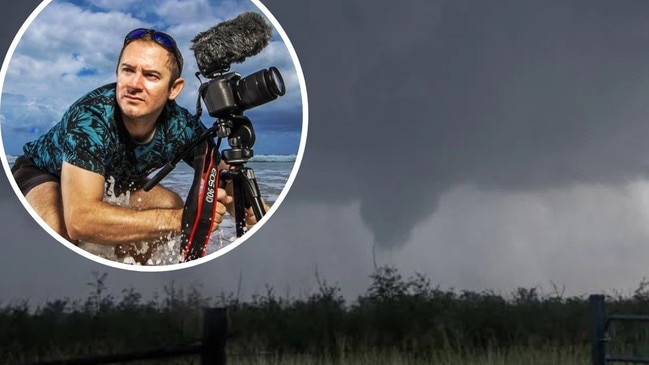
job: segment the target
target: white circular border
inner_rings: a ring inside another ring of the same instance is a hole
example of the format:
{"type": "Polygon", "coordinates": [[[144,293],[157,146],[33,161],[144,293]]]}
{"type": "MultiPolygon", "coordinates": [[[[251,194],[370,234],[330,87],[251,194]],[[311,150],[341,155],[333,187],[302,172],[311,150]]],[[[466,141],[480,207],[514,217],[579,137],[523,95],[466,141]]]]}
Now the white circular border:
{"type": "MultiPolygon", "coordinates": [[[[290,54],[294,65],[300,86],[302,101],[302,128],[298,153],[294,165],[287,181],[277,199],[270,209],[258,223],[243,236],[213,253],[189,262],[169,265],[152,266],[130,265],[102,258],[82,249],[62,237],[44,222],[40,216],[36,213],[20,191],[12,175],[4,147],[1,128],[0,129],[0,159],[13,191],[34,220],[54,238],[73,251],[87,258],[99,263],[116,268],[142,272],[163,272],[187,268],[202,264],[221,256],[237,247],[257,232],[270,218],[281,204],[293,184],[301,163],[305,148],[308,129],[308,101],[305,80],[301,66],[294,48],[287,35],[277,20],[259,0],[249,0],[257,6],[271,22],[282,39],[290,54]]],[[[0,110],[1,106],[2,91],[8,67],[17,46],[25,32],[34,20],[52,0],[44,0],[30,15],[23,24],[14,38],[4,59],[0,73],[0,110]]]]}

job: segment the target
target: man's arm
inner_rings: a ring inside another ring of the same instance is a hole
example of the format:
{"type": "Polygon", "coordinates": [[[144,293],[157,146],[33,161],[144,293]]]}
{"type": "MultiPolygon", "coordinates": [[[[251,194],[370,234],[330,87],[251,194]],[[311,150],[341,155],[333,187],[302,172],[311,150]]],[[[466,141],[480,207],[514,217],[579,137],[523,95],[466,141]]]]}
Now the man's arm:
{"type": "MultiPolygon", "coordinates": [[[[98,243],[113,244],[155,240],[173,234],[179,234],[181,229],[182,209],[149,209],[139,210],[112,205],[103,201],[105,186],[104,178],[99,174],[86,170],[64,162],[62,167],[61,178],[61,187],[65,225],[71,240],[81,240],[98,243]]],[[[222,215],[225,211],[225,207],[222,203],[216,209],[222,215]]],[[[222,199],[221,193],[218,199],[222,199]]]]}
{"type": "Polygon", "coordinates": [[[158,239],[171,233],[175,234],[180,232],[182,209],[161,209],[137,210],[112,205],[103,201],[105,186],[104,177],[99,174],[86,170],[64,162],[62,166],[61,177],[61,189],[65,224],[70,238],[74,240],[81,240],[99,243],[107,243],[114,244],[158,239]]]}

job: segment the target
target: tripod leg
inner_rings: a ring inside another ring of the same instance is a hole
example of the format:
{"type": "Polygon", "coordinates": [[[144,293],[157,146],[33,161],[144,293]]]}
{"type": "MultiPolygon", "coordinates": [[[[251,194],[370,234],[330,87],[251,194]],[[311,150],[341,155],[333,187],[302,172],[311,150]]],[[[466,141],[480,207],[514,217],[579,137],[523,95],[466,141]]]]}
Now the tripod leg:
{"type": "Polygon", "coordinates": [[[246,207],[252,207],[255,216],[258,222],[266,213],[258,185],[255,178],[254,170],[250,168],[242,168],[238,167],[231,170],[221,170],[221,181],[232,181],[233,185],[235,216],[235,220],[237,237],[241,237],[246,232],[245,211],[246,207]]]}
{"type": "Polygon", "coordinates": [[[232,182],[232,186],[234,202],[234,212],[235,228],[237,237],[241,237],[245,232],[246,225],[245,222],[245,193],[242,186],[240,171],[235,169],[236,170],[221,170],[220,176],[222,184],[220,187],[225,189],[227,180],[228,181],[232,182]]]}
{"type": "Polygon", "coordinates": [[[253,211],[258,222],[265,214],[266,212],[262,201],[261,196],[257,182],[255,177],[254,170],[250,168],[243,168],[242,171],[242,178],[245,182],[244,187],[245,185],[246,192],[245,190],[247,200],[246,203],[250,205],[253,209],[253,211]]]}
{"type": "Polygon", "coordinates": [[[237,237],[241,237],[245,233],[246,229],[245,218],[245,193],[242,186],[241,174],[239,172],[235,172],[232,176],[234,196],[235,218],[236,231],[237,237]]]}

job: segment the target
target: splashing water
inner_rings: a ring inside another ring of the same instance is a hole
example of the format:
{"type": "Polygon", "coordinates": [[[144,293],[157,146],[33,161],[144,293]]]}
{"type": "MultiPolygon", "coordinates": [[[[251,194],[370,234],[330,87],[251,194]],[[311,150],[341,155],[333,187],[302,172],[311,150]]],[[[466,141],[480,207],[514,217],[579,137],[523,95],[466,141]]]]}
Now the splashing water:
{"type": "MultiPolygon", "coordinates": [[[[180,250],[181,242],[181,236],[169,234],[165,237],[160,237],[160,240],[153,242],[140,242],[120,246],[128,248],[121,251],[116,249],[116,245],[101,244],[90,242],[79,242],[78,246],[87,251],[97,256],[110,260],[126,264],[139,265],[167,265],[179,263],[181,258],[180,250]]],[[[226,235],[223,231],[233,232],[234,220],[226,218],[217,231],[213,233],[206,251],[206,255],[213,253],[233,242],[236,240],[236,235],[226,235]]],[[[103,201],[117,206],[130,207],[130,192],[128,191],[120,195],[116,195],[114,190],[115,186],[115,179],[111,176],[106,182],[106,187],[103,201]]]]}

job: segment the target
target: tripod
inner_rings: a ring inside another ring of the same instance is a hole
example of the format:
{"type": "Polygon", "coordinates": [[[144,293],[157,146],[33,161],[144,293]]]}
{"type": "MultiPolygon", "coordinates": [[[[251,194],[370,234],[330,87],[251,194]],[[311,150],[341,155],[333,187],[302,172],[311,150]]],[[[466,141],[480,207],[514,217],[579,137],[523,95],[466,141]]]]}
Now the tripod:
{"type": "Polygon", "coordinates": [[[230,131],[228,141],[231,148],[223,151],[222,156],[222,160],[230,166],[229,170],[222,170],[220,173],[220,179],[221,187],[225,187],[228,181],[232,181],[234,195],[235,217],[237,237],[241,237],[246,230],[245,215],[245,208],[251,207],[258,222],[266,213],[253,168],[245,167],[245,163],[253,156],[253,152],[250,148],[255,143],[255,136],[252,124],[248,118],[243,116],[236,116],[224,121],[221,118],[218,123],[230,131]]]}
{"type": "Polygon", "coordinates": [[[251,207],[258,222],[266,212],[256,180],[254,170],[244,166],[254,154],[251,148],[256,140],[251,121],[244,115],[230,115],[219,119],[215,123],[187,146],[184,151],[163,167],[143,188],[147,192],[174,169],[176,164],[191,151],[202,143],[207,144],[205,149],[198,148],[194,160],[195,177],[186,201],[183,213],[183,223],[181,249],[185,261],[194,259],[204,256],[211,232],[216,205],[215,180],[220,188],[225,188],[228,182],[232,182],[234,198],[235,221],[237,237],[241,237],[247,230],[245,219],[245,209],[251,207]],[[231,148],[223,151],[222,156],[218,153],[222,138],[227,138],[231,148]],[[229,165],[229,169],[216,170],[221,160],[229,165]],[[218,138],[215,146],[213,141],[214,137],[218,138]]]}

